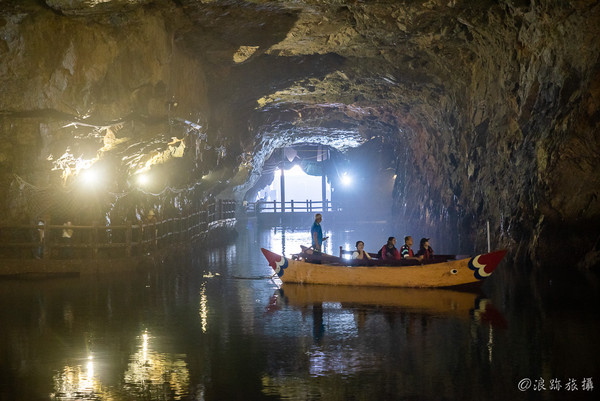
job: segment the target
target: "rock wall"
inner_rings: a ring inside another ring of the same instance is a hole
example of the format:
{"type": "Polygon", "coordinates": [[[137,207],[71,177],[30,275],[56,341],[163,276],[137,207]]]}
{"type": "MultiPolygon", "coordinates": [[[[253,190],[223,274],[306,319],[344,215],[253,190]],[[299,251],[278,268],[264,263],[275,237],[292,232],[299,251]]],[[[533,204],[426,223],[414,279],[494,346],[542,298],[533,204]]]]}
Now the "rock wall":
{"type": "MultiPolygon", "coordinates": [[[[0,221],[22,220],[48,213],[53,214],[68,199],[77,205],[76,181],[80,163],[111,165],[111,172],[103,189],[110,194],[132,189],[128,182],[133,173],[156,160],[165,159],[183,148],[176,143],[169,145],[173,137],[188,140],[187,146],[195,149],[201,138],[205,138],[204,125],[207,106],[205,77],[201,63],[183,47],[177,45],[176,30],[185,25],[186,20],[177,7],[161,6],[118,7],[107,12],[80,15],[72,9],[66,15],[35,3],[15,3],[0,12],[0,85],[2,92],[0,99],[0,184],[2,189],[0,221]],[[69,180],[61,178],[61,173],[70,172],[69,180]],[[59,195],[49,195],[53,188],[59,195]],[[197,136],[188,138],[191,130],[197,136]]],[[[184,172],[177,171],[183,178],[170,183],[181,186],[193,181],[205,171],[195,164],[196,152],[184,172]]],[[[100,198],[95,220],[109,212],[123,195],[100,198]]],[[[155,202],[148,192],[161,192],[152,188],[144,193],[131,194],[131,204],[146,203],[150,209],[155,202]]],[[[78,198],[84,202],[97,202],[86,198],[78,198]]]]}
{"type": "Polygon", "coordinates": [[[414,137],[402,142],[407,154],[399,169],[406,178],[400,181],[396,193],[402,217],[428,223],[432,226],[447,226],[447,233],[456,231],[477,249],[485,249],[485,224],[488,220],[492,228],[492,244],[509,247],[518,260],[529,259],[537,265],[591,266],[598,263],[600,204],[598,200],[600,157],[597,98],[598,48],[594,39],[598,34],[598,6],[581,3],[580,8],[552,6],[512,6],[508,3],[504,8],[491,9],[486,13],[457,19],[464,27],[464,37],[468,42],[460,52],[453,52],[444,58],[455,70],[456,78],[447,82],[437,101],[420,110],[419,126],[408,122],[414,137]]]}

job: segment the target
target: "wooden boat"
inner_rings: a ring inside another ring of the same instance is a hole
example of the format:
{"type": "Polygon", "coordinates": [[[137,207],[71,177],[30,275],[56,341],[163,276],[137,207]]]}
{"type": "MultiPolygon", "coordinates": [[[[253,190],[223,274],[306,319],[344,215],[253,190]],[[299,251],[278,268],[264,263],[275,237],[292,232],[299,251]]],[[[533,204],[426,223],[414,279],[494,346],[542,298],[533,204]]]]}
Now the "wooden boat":
{"type": "Polygon", "coordinates": [[[357,262],[330,255],[313,253],[303,247],[303,252],[288,258],[265,249],[261,248],[262,252],[278,277],[285,283],[318,284],[389,287],[457,287],[473,285],[480,282],[490,276],[505,255],[507,251],[501,250],[462,259],[451,259],[452,255],[442,259],[438,256],[432,263],[422,263],[412,260],[408,261],[404,260],[392,263],[376,260],[364,262],[368,265],[352,265],[357,262]]]}

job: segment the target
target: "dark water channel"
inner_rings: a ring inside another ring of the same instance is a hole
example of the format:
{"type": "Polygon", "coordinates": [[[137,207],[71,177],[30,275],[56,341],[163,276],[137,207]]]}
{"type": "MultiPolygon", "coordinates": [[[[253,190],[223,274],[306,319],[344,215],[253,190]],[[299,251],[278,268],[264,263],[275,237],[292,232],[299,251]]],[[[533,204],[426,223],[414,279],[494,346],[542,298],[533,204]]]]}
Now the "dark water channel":
{"type": "MultiPolygon", "coordinates": [[[[30,281],[0,280],[0,400],[320,400],[500,400],[597,399],[599,392],[600,327],[597,310],[598,292],[578,275],[564,274],[558,277],[527,273],[504,263],[479,294],[440,290],[284,286],[281,290],[269,277],[272,272],[258,249],[262,246],[290,255],[309,239],[307,230],[258,229],[254,224],[241,225],[238,238],[229,245],[182,254],[169,260],[166,268],[154,267],[149,273],[30,281]]],[[[329,251],[362,238],[372,249],[387,237],[386,229],[375,225],[360,230],[330,231],[329,251]]]]}

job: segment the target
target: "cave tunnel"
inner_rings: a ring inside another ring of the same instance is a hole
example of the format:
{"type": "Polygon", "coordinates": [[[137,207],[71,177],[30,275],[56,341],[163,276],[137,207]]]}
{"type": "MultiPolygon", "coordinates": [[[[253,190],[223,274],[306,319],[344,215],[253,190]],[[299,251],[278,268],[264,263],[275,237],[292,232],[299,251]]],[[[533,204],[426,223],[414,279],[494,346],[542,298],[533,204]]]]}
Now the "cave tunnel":
{"type": "Polygon", "coordinates": [[[343,153],[327,145],[311,144],[299,144],[274,150],[270,157],[263,163],[261,176],[245,194],[244,201],[252,203],[260,200],[264,202],[301,202],[308,200],[321,202],[326,201],[332,202],[336,205],[335,209],[347,211],[349,215],[359,215],[363,218],[380,219],[391,217],[391,203],[394,178],[392,173],[394,156],[384,149],[380,141],[377,146],[366,144],[358,146],[352,151],[343,153]],[[377,191],[378,197],[372,197],[372,191],[377,191]]]}
{"type": "Polygon", "coordinates": [[[493,246],[510,249],[510,258],[536,266],[559,265],[582,269],[596,268],[600,262],[600,107],[600,5],[596,2],[507,1],[489,2],[433,1],[428,2],[250,1],[25,1],[7,0],[0,5],[0,189],[0,222],[31,221],[41,214],[52,214],[58,222],[75,209],[84,218],[114,221],[131,219],[152,208],[166,215],[197,206],[210,196],[249,201],[271,180],[273,162],[289,149],[299,152],[305,147],[324,147],[339,161],[361,172],[361,184],[384,190],[383,204],[374,207],[396,224],[427,228],[440,238],[463,237],[461,253],[483,248],[485,225],[490,223],[493,246]],[[83,185],[92,171],[103,177],[93,191],[83,185]]]}

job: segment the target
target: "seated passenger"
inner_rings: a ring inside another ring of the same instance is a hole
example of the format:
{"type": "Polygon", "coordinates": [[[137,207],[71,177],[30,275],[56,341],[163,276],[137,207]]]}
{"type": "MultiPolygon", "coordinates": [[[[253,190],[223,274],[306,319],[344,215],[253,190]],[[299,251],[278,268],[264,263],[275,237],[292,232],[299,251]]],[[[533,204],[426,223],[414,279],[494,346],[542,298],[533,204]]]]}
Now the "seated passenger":
{"type": "Polygon", "coordinates": [[[386,245],[383,246],[377,255],[383,260],[399,260],[402,258],[400,253],[395,246],[396,242],[395,237],[389,237],[386,245]]]}
{"type": "Polygon", "coordinates": [[[434,254],[433,250],[430,246],[429,242],[430,238],[422,238],[420,241],[420,248],[416,256],[418,257],[421,256],[423,261],[428,261],[433,259],[433,254],[434,254]]]}
{"type": "Polygon", "coordinates": [[[360,240],[356,242],[356,251],[354,251],[352,255],[352,259],[357,259],[361,260],[372,259],[368,252],[364,251],[364,242],[360,240]]]}
{"type": "Polygon", "coordinates": [[[415,256],[411,247],[413,244],[413,240],[411,236],[407,236],[403,239],[405,239],[405,244],[402,246],[400,251],[402,260],[403,259],[410,260],[422,260],[423,256],[415,256]]]}

